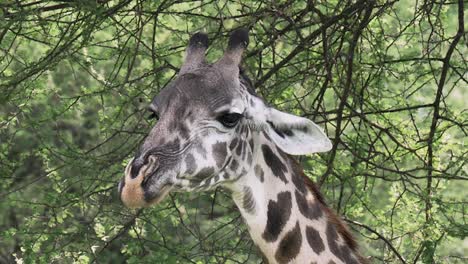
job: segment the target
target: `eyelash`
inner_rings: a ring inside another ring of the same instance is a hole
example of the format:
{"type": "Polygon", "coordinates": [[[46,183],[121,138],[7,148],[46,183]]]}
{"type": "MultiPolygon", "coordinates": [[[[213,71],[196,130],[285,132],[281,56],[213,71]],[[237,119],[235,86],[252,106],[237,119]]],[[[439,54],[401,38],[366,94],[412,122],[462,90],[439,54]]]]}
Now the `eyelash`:
{"type": "Polygon", "coordinates": [[[242,114],[236,113],[224,113],[216,119],[226,127],[229,128],[231,128],[235,127],[243,116],[242,114]]]}
{"type": "MultiPolygon", "coordinates": [[[[231,128],[235,127],[240,120],[243,116],[242,114],[236,113],[225,113],[216,119],[226,127],[231,128]]],[[[159,119],[159,117],[157,113],[153,111],[152,110],[148,117],[149,120],[156,119],[157,122],[159,119]]]]}

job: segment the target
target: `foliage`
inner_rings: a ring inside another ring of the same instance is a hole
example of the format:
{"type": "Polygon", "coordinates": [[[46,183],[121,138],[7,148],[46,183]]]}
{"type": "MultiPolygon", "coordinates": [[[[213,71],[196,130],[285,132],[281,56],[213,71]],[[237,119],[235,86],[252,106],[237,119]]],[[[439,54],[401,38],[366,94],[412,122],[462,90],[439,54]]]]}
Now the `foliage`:
{"type": "Polygon", "coordinates": [[[0,4],[0,203],[0,262],[50,263],[89,262],[120,263],[248,263],[261,261],[238,212],[227,194],[221,188],[214,192],[173,195],[159,206],[134,212],[123,208],[116,194],[116,183],[123,174],[123,168],[152,125],[145,117],[147,102],[176,75],[189,36],[199,30],[207,31],[213,44],[208,52],[210,61],[218,58],[232,28],[250,27],[251,42],[243,64],[261,95],[278,108],[308,117],[325,127],[334,144],[332,152],[300,158],[307,174],[319,184],[330,205],[344,217],[358,238],[364,255],[371,256],[373,263],[463,263],[467,258],[467,222],[466,123],[467,51],[463,0],[420,1],[335,0],[331,1],[147,1],[143,0],[27,1],[3,0],[0,4]]]}

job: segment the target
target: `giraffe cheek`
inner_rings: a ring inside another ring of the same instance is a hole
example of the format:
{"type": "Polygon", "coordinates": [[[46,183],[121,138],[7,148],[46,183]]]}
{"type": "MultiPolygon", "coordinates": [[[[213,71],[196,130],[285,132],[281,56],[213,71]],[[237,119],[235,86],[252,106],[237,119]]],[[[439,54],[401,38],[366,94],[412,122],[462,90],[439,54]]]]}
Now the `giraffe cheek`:
{"type": "Polygon", "coordinates": [[[212,146],[212,152],[215,159],[216,165],[220,169],[223,165],[227,156],[227,143],[225,142],[218,142],[212,146]]]}

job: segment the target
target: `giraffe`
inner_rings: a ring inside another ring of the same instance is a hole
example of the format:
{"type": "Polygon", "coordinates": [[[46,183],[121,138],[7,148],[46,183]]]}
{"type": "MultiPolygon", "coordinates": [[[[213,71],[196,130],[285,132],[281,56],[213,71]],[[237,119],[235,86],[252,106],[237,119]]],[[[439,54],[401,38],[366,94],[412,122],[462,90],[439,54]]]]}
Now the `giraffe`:
{"type": "Polygon", "coordinates": [[[169,192],[184,192],[205,191],[221,186],[229,191],[247,226],[252,239],[258,247],[267,263],[364,263],[365,259],[358,253],[357,245],[344,224],[325,203],[324,199],[312,181],[304,175],[303,170],[293,156],[329,151],[333,145],[321,128],[308,119],[283,112],[269,106],[255,92],[251,82],[240,67],[242,54],[248,44],[248,30],[238,29],[231,33],[225,53],[217,62],[210,64],[205,61],[205,53],[208,46],[208,36],[203,33],[196,33],[190,38],[185,60],[176,78],[157,94],[149,105],[150,111],[158,120],[125,169],[125,174],[118,187],[121,199],[125,206],[132,208],[147,207],[158,203],[166,197],[169,192]]]}

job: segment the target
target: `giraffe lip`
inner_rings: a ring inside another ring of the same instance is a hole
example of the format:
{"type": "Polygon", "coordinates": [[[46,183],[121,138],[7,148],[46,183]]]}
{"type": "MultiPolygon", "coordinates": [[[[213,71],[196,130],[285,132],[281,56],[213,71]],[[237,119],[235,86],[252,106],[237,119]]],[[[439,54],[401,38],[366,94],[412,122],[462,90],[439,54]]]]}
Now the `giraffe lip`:
{"type": "Polygon", "coordinates": [[[147,196],[149,196],[150,197],[145,197],[145,201],[146,200],[148,205],[156,205],[164,200],[172,189],[173,189],[173,185],[168,182],[169,183],[165,183],[162,187],[160,187],[158,191],[147,196]]]}

